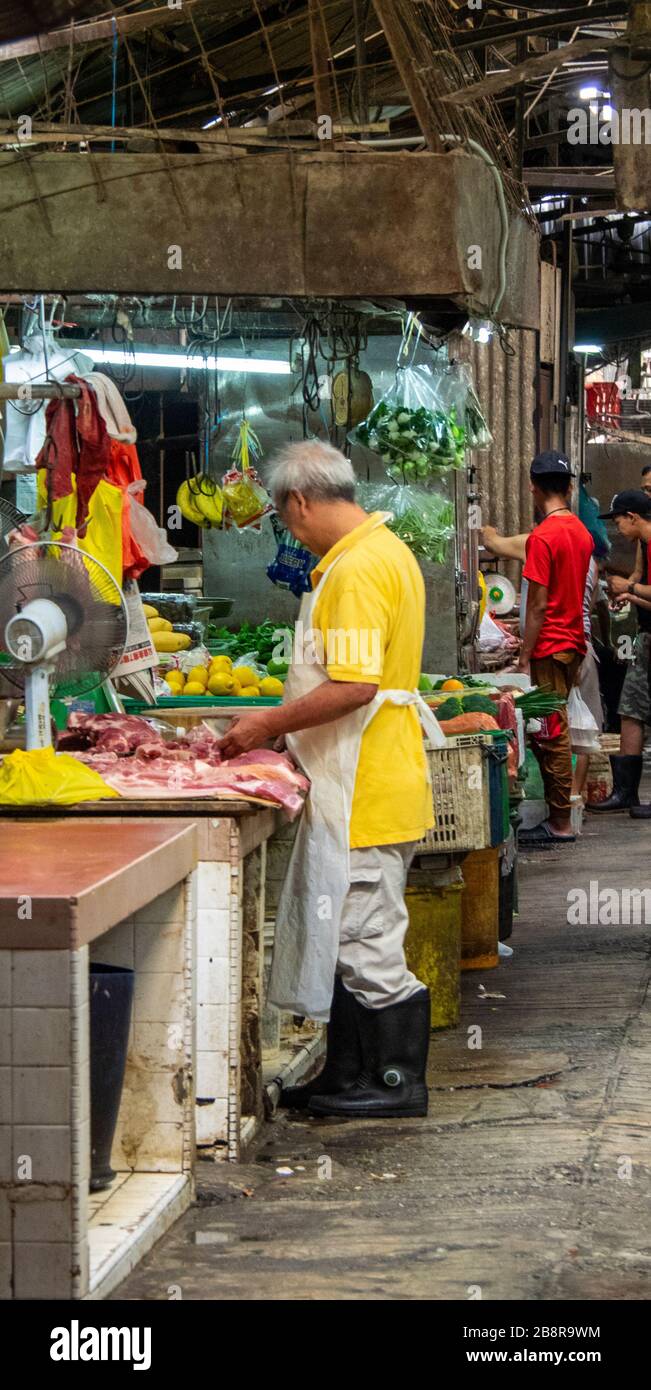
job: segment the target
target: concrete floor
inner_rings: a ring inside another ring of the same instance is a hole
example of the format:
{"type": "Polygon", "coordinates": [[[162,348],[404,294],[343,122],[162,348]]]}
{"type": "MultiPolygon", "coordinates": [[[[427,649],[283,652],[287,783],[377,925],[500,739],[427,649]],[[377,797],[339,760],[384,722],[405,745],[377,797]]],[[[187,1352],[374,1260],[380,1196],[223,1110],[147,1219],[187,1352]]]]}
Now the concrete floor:
{"type": "Polygon", "coordinates": [[[492,971],[464,975],[462,1024],[455,1032],[434,1037],[430,1057],[430,1113],[427,1121],[319,1122],[281,1115],[264,1129],[256,1154],[248,1165],[199,1164],[197,1202],[113,1296],[117,1299],[166,1300],[172,1284],[189,1300],[579,1300],[645,1300],[651,1296],[651,1008],[647,992],[650,969],[651,913],[648,926],[567,926],[567,891],[598,879],[599,888],[651,888],[649,827],[616,815],[589,818],[578,846],[520,859],[520,913],[511,943],[517,951],[512,961],[492,971]],[[483,1031],[483,1050],[469,1050],[467,1029],[479,1024],[483,1031]]]}

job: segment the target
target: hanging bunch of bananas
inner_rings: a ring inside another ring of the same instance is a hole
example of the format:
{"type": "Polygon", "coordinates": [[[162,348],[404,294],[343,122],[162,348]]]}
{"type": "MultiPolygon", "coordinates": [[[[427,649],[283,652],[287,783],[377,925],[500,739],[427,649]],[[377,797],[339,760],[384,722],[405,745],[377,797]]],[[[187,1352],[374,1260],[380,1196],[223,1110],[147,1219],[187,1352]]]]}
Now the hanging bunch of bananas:
{"type": "Polygon", "coordinates": [[[198,526],[205,528],[221,526],[223,513],[223,495],[220,486],[206,474],[199,473],[181,483],[176,496],[176,503],[185,519],[198,526]]]}

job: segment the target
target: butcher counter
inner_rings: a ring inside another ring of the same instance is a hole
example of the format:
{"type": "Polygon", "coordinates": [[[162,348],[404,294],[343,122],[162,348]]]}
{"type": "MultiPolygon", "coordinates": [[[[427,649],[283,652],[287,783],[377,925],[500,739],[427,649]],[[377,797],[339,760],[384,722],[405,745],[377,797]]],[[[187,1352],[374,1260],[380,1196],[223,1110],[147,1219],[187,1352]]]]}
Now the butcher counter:
{"type": "MultiPolygon", "coordinates": [[[[111,1161],[125,1187],[123,1203],[118,1189],[94,1196],[89,1223],[97,1230],[89,1265],[77,1267],[69,1297],[101,1297],[114,1286],[190,1199],[195,1146],[207,1157],[238,1160],[265,1112],[262,1054],[265,947],[294,829],[276,809],[235,799],[123,800],[62,807],[1,808],[3,854],[0,861],[0,1021],[4,1021],[10,1094],[26,1093],[12,1116],[13,1140],[7,1135],[10,1190],[24,1199],[30,1184],[20,1190],[13,1169],[25,1104],[32,1127],[50,1126],[48,1096],[39,1113],[39,1079],[24,1073],[24,1060],[13,1031],[27,1009],[45,1051],[35,1059],[44,1086],[47,1072],[67,1068],[67,1096],[74,1072],[81,1065],[87,1087],[87,988],[81,979],[91,939],[93,961],[135,970],[135,997],[123,1094],[111,1161]],[[48,860],[54,884],[53,845],[75,842],[83,864],[83,846],[96,871],[92,885],[68,872],[60,892],[59,933],[44,925],[54,913],[41,873],[32,882],[28,868],[48,860]],[[48,1038],[61,1002],[49,990],[50,967],[63,951],[75,963],[76,997],[67,1031],[69,1055],[50,1056],[48,1038]],[[153,875],[146,856],[136,853],[143,835],[159,846],[153,875]],[[35,961],[34,982],[12,995],[12,985],[35,961]],[[37,904],[30,919],[16,919],[17,896],[37,904]],[[116,857],[131,864],[116,877],[108,872],[116,857]],[[147,1181],[146,1219],[138,1217],[138,1202],[147,1181]],[[180,843],[186,856],[178,873],[180,843]],[[169,1039],[182,1053],[182,1067],[169,1039]],[[105,854],[107,873],[99,872],[105,854]],[[176,845],[175,857],[164,846],[176,845]]],[[[287,1056],[291,1076],[299,1075],[323,1045],[320,1030],[308,1029],[287,1056]]],[[[88,1146],[87,1117],[79,1120],[69,1098],[68,1124],[82,1186],[87,1179],[78,1154],[88,1146]]],[[[0,1252],[11,1255],[13,1296],[49,1296],[47,1281],[40,1293],[30,1294],[4,1238],[0,1206],[0,1252]]],[[[33,1210],[33,1242],[49,1242],[38,1235],[37,1204],[33,1210]]]]}

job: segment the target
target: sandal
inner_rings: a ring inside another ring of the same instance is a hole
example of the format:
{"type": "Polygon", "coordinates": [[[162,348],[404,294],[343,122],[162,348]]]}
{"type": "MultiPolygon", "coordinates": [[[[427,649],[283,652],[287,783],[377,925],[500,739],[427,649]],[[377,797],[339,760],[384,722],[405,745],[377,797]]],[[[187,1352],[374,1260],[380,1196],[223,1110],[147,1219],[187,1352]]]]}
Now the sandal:
{"type": "Polygon", "coordinates": [[[575,843],[576,835],[558,835],[552,830],[548,822],[543,822],[528,832],[520,832],[518,838],[518,847],[524,849],[546,849],[560,844],[575,843]]]}

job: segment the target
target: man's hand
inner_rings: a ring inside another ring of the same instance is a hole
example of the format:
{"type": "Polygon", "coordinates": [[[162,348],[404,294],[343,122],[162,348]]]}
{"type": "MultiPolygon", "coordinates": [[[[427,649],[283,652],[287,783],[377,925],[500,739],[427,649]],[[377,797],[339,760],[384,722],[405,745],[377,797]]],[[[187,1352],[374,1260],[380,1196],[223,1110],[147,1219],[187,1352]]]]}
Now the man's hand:
{"type": "Polygon", "coordinates": [[[529,675],[530,673],[530,663],[528,658],[524,658],[521,656],[513,669],[517,673],[529,675]]]}
{"type": "Polygon", "coordinates": [[[610,592],[617,596],[627,594],[629,589],[630,580],[621,576],[615,575],[608,575],[608,587],[610,592]]]}
{"type": "Polygon", "coordinates": [[[267,711],[252,711],[236,716],[232,721],[226,733],[218,742],[219,750],[225,758],[231,758],[248,751],[262,747],[271,737],[267,711]]]}
{"type": "Polygon", "coordinates": [[[482,546],[491,552],[493,548],[491,544],[494,540],[498,533],[496,528],[489,525],[485,525],[479,529],[479,541],[482,546]]]}

